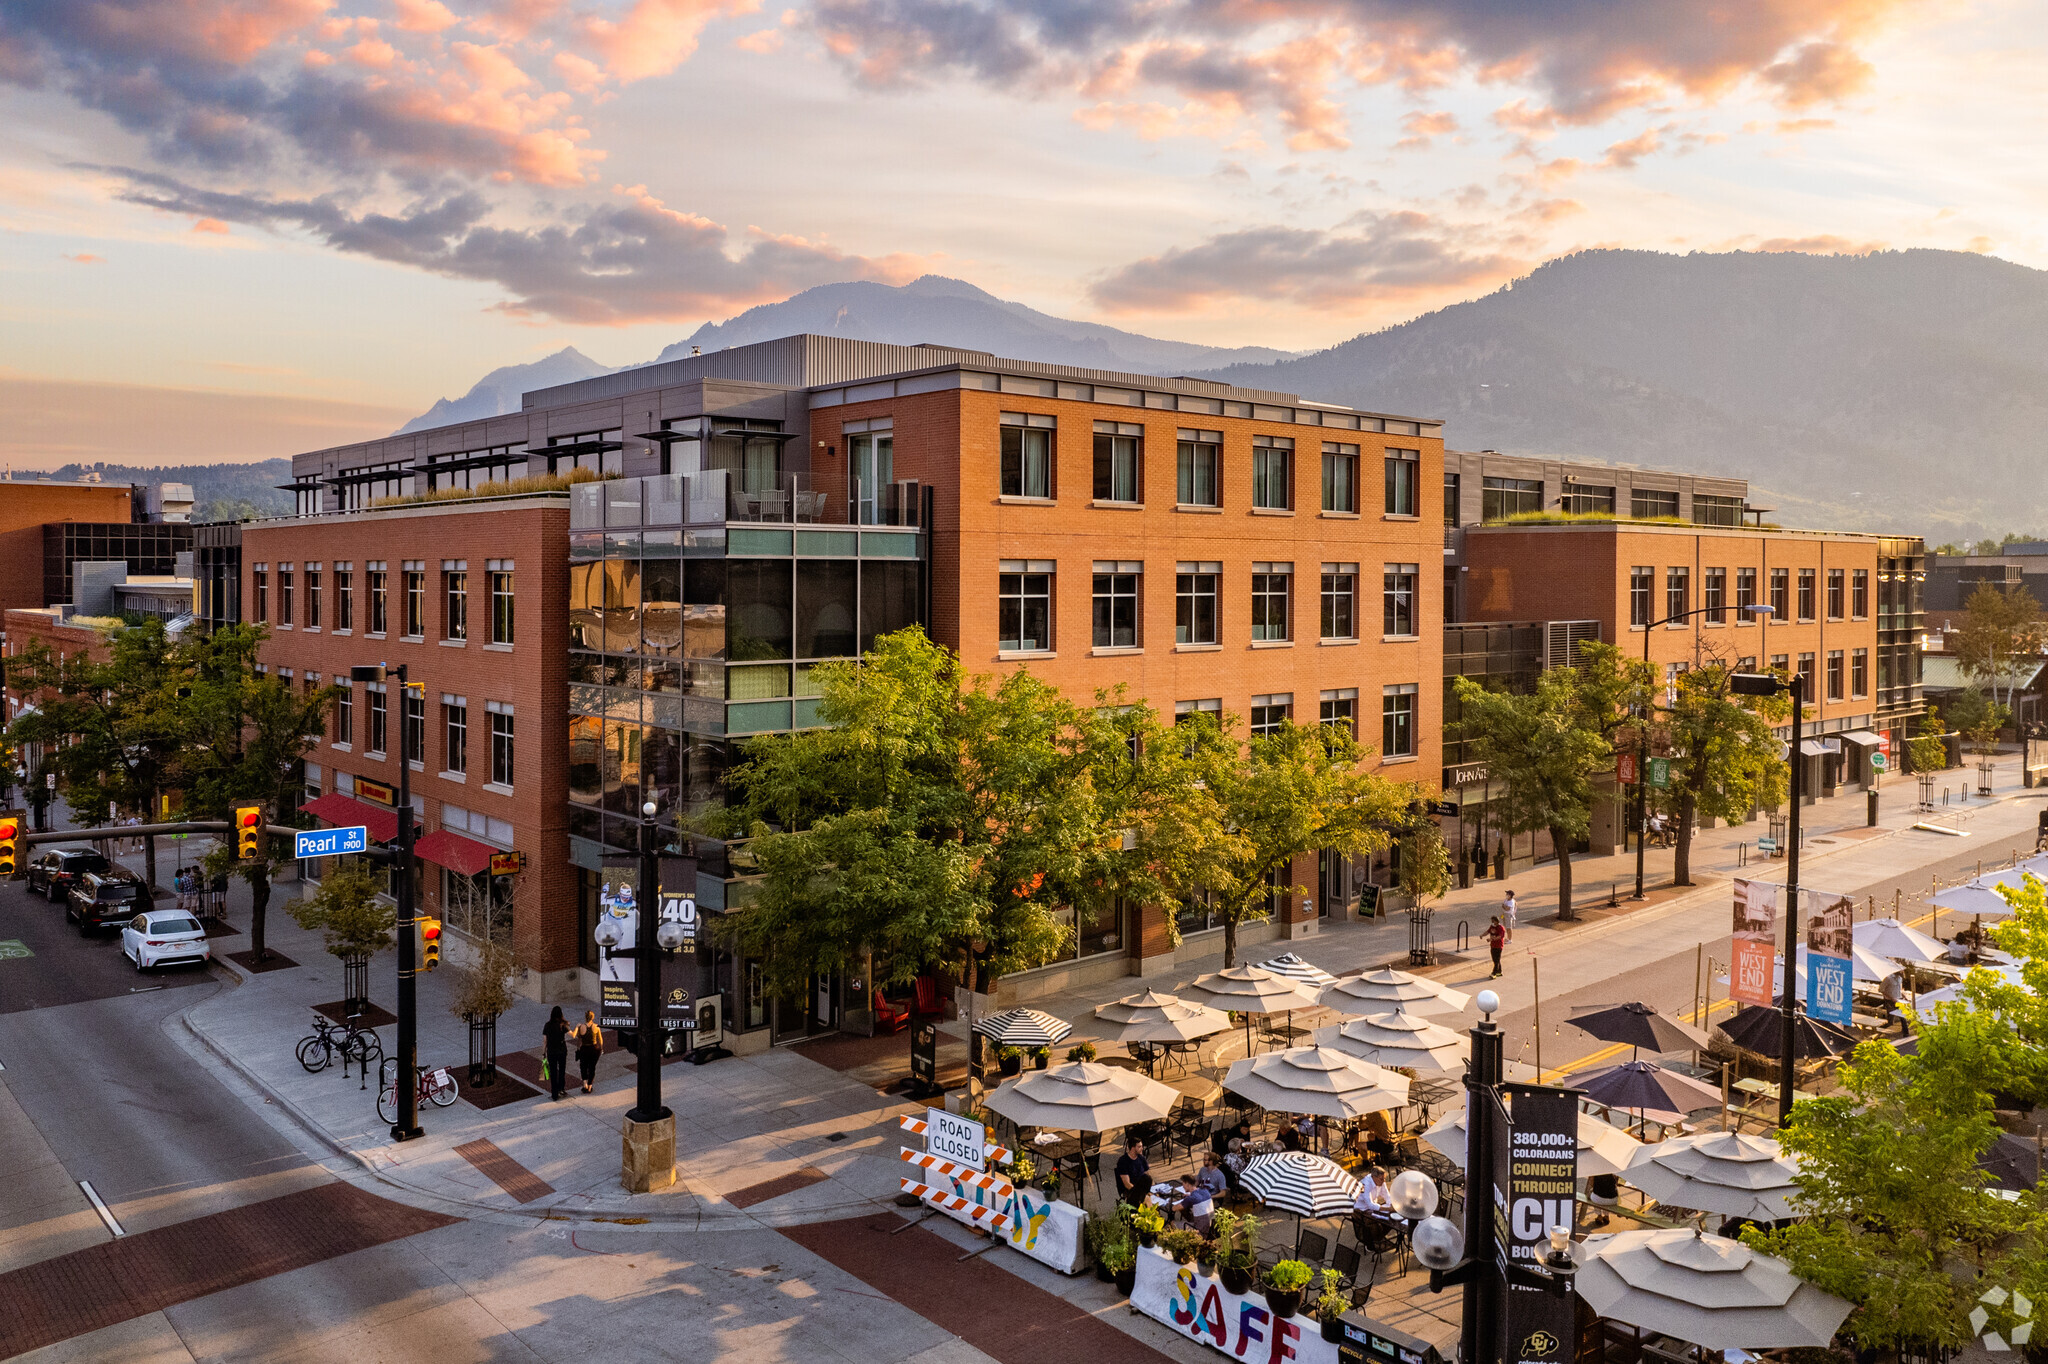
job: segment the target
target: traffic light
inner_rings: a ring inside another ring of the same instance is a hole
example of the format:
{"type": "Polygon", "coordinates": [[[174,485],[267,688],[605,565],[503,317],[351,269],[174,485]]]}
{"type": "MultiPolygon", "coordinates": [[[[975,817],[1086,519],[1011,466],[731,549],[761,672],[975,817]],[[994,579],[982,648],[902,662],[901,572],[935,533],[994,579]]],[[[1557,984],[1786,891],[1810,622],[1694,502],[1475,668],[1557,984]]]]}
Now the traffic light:
{"type": "Polygon", "coordinates": [[[265,821],[262,806],[253,804],[236,805],[233,810],[233,820],[238,858],[246,863],[263,860],[263,836],[265,821]]]}
{"type": "Polygon", "coordinates": [[[439,919],[422,916],[416,919],[419,951],[418,956],[418,969],[425,971],[435,970],[440,963],[442,923],[439,919]]]}
{"type": "Polygon", "coordinates": [[[19,812],[8,811],[0,814],[0,874],[10,878],[19,874],[19,841],[22,830],[22,820],[19,812]]]}

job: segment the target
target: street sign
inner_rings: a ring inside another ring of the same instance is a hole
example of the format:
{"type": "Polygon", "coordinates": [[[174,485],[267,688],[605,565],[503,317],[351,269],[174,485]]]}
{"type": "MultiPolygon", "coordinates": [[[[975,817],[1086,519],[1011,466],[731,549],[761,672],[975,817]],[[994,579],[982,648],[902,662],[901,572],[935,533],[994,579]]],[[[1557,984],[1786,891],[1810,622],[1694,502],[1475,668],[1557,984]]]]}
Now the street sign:
{"type": "Polygon", "coordinates": [[[1649,787],[1662,789],[1670,786],[1670,760],[1666,758],[1651,758],[1648,764],[1649,787]]]}
{"type": "Polygon", "coordinates": [[[300,832],[294,836],[294,859],[304,859],[327,856],[365,853],[368,849],[367,829],[365,825],[300,832]]]}
{"type": "Polygon", "coordinates": [[[1777,851],[1777,840],[1768,836],[1762,836],[1757,839],[1757,850],[1760,855],[1774,855],[1777,851]]]}
{"type": "Polygon", "coordinates": [[[1871,753],[1869,759],[1872,769],[1878,772],[1883,772],[1887,770],[1889,765],[1888,755],[1880,749],[1871,753]]]}
{"type": "Polygon", "coordinates": [[[986,1128],[980,1123],[940,1108],[928,1108],[926,1112],[926,1147],[928,1153],[958,1163],[978,1172],[985,1169],[986,1128]]]}

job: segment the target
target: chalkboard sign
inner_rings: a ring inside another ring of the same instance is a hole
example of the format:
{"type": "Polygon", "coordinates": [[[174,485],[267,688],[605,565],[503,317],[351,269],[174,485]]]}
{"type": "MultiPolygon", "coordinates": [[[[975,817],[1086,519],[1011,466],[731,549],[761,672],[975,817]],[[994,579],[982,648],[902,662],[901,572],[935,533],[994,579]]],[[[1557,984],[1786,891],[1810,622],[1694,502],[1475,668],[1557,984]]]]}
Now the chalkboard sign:
{"type": "Polygon", "coordinates": [[[928,1022],[916,1024],[913,1031],[910,1068],[911,1078],[920,1085],[931,1086],[936,1084],[936,1026],[928,1022]]]}
{"type": "Polygon", "coordinates": [[[1377,884],[1366,882],[1358,888],[1358,910],[1361,915],[1369,916],[1378,915],[1381,889],[1377,884]]]}

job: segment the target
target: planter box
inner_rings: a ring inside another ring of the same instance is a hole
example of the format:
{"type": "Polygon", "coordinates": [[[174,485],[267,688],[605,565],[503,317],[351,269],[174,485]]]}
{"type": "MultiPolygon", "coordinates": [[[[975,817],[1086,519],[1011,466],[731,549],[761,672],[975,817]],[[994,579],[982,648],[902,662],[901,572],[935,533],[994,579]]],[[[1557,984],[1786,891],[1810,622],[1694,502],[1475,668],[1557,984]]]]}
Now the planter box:
{"type": "Polygon", "coordinates": [[[1180,1265],[1155,1248],[1137,1251],[1136,1280],[1130,1298],[1131,1307],[1161,1322],[1179,1335],[1208,1346],[1235,1360],[1293,1359],[1303,1364],[1339,1364],[1338,1346],[1322,1338],[1320,1324],[1304,1314],[1283,1320],[1274,1318],[1256,1288],[1245,1296],[1227,1293],[1218,1278],[1202,1275],[1195,1265],[1180,1265]]]}

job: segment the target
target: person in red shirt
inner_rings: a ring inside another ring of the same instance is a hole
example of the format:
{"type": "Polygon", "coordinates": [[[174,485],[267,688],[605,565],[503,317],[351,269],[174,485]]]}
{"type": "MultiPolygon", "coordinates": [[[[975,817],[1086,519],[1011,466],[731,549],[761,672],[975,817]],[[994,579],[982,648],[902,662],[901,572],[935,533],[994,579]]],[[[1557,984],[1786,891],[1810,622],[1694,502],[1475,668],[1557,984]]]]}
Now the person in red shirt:
{"type": "Polygon", "coordinates": [[[1498,978],[1502,976],[1502,952],[1507,939],[1507,932],[1500,916],[1494,915],[1484,937],[1491,955],[1493,969],[1491,978],[1498,978]]]}

